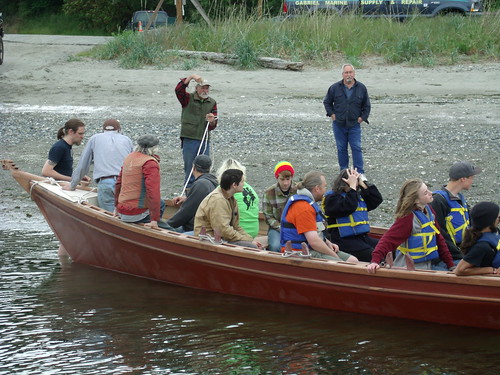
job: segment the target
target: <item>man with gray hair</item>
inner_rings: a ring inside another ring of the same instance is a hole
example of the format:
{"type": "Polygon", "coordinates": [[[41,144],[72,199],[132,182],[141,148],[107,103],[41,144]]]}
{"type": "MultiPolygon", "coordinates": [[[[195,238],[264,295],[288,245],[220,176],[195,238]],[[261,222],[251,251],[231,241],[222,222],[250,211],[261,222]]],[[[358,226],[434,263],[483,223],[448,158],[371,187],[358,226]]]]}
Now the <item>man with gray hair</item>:
{"type": "Polygon", "coordinates": [[[194,177],[189,175],[191,170],[194,158],[199,154],[209,155],[210,151],[210,145],[209,140],[211,131],[215,129],[217,125],[217,104],[215,100],[209,96],[211,84],[197,74],[193,74],[180,80],[175,89],[176,96],[182,107],[181,122],[181,130],[180,134],[182,151],[184,163],[185,183],[187,183],[187,188],[190,188],[194,181],[194,177]],[[186,90],[191,81],[196,81],[195,89],[193,93],[188,93],[186,90]]]}
{"type": "Polygon", "coordinates": [[[331,118],[333,131],[337,147],[338,162],[341,171],[350,167],[349,162],[348,145],[350,144],[353,162],[353,166],[361,176],[362,180],[366,180],[364,166],[361,144],[361,124],[363,121],[367,123],[371,108],[370,100],[365,85],[355,79],[355,68],[350,64],[344,64],[342,67],[342,80],[331,85],[327,92],[323,102],[326,111],[326,115],[331,118]]]}
{"type": "Polygon", "coordinates": [[[160,220],[165,208],[165,204],[160,195],[160,179],[159,156],[155,154],[158,148],[159,140],[156,136],[150,135],[146,135],[139,137],[135,150],[126,157],[121,170],[116,181],[115,190],[115,211],[120,217],[122,221],[133,223],[145,223],[145,226],[153,228],[163,227],[167,229],[171,229],[164,222],[160,220]]]}
{"type": "Polygon", "coordinates": [[[337,245],[332,243],[324,237],[325,223],[325,219],[322,211],[317,202],[320,202],[326,192],[327,186],[325,176],[321,172],[315,171],[310,171],[304,177],[304,179],[297,184],[297,194],[293,195],[287,202],[283,211],[281,222],[280,240],[283,253],[285,251],[286,243],[290,241],[293,249],[301,250],[303,242],[307,244],[313,257],[342,261],[358,262],[357,258],[344,252],[340,251],[337,245]]]}
{"type": "Polygon", "coordinates": [[[107,119],[103,125],[103,132],[93,135],[89,140],[83,151],[76,169],[73,172],[70,185],[62,188],[69,190],[74,190],[78,184],[88,172],[92,163],[94,164],[93,175],[93,179],[98,185],[98,206],[108,211],[113,212],[115,199],[114,194],[116,180],[124,161],[125,157],[133,151],[133,144],[130,138],[120,133],[121,129],[120,121],[113,119],[107,119]]]}
{"type": "Polygon", "coordinates": [[[179,196],[174,198],[173,202],[175,206],[180,206],[179,210],[167,221],[167,224],[174,228],[177,232],[191,232],[194,228],[194,217],[199,206],[203,199],[217,187],[218,183],[217,179],[213,174],[209,173],[211,168],[212,162],[210,158],[206,155],[198,155],[193,162],[192,171],[195,181],[188,192],[186,197],[179,196]]]}

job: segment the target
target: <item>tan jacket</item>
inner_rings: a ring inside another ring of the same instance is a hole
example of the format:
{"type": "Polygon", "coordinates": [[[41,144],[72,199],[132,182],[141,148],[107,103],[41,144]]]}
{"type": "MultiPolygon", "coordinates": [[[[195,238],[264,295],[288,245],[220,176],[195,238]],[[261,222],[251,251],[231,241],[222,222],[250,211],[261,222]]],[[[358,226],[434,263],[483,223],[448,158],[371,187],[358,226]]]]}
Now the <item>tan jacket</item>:
{"type": "Polygon", "coordinates": [[[234,197],[227,198],[222,190],[219,186],[202,201],[195,215],[194,228],[194,235],[198,236],[202,227],[205,227],[207,234],[214,235],[214,228],[221,230],[222,239],[229,242],[242,241],[251,241],[254,239],[242,229],[239,224],[239,213],[237,203],[234,197]]]}

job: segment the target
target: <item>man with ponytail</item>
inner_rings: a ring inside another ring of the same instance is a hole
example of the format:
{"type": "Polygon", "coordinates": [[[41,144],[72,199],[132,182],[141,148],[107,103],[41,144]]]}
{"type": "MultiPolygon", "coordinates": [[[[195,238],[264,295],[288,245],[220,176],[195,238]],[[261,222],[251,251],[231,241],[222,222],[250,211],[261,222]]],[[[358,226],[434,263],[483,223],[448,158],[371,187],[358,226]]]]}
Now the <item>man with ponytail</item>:
{"type": "MultiPolygon", "coordinates": [[[[59,181],[71,181],[73,169],[73,164],[72,145],[80,145],[84,137],[85,131],[85,125],[80,119],[70,119],[65,124],[65,126],[59,129],[57,135],[58,142],[55,143],[51,148],[48,155],[48,159],[45,163],[42,169],[42,175],[46,177],[51,177],[59,181]]],[[[86,175],[82,180],[90,183],[90,178],[86,175]]]]}

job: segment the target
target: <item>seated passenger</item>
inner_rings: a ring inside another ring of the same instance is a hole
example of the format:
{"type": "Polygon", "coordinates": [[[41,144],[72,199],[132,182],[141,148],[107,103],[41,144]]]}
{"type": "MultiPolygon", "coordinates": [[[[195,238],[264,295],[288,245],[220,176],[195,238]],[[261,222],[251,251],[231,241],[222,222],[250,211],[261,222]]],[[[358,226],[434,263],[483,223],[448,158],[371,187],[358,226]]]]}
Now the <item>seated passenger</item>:
{"type": "Polygon", "coordinates": [[[259,198],[254,190],[246,181],[246,168],[236,160],[232,159],[227,159],[222,163],[217,172],[217,177],[220,179],[223,172],[228,169],[240,169],[243,173],[244,182],[243,191],[235,193],[234,198],[236,199],[240,213],[240,224],[244,231],[254,238],[259,234],[259,198]]]}
{"type": "Polygon", "coordinates": [[[145,226],[153,228],[161,227],[167,229],[172,229],[164,222],[160,220],[165,209],[165,203],[160,197],[160,178],[159,157],[156,153],[159,142],[158,138],[152,135],[145,135],[138,138],[135,150],[126,157],[115,184],[115,211],[120,217],[122,221],[133,223],[145,223],[145,226]]]}
{"type": "Polygon", "coordinates": [[[204,198],[217,187],[218,183],[217,179],[213,174],[209,173],[211,168],[212,162],[209,156],[202,154],[195,157],[193,162],[192,173],[195,179],[188,192],[186,197],[177,197],[172,200],[176,207],[180,205],[179,210],[169,219],[167,220],[167,224],[174,228],[178,232],[190,232],[194,230],[194,219],[197,209],[204,198]]]}
{"type": "Polygon", "coordinates": [[[327,221],[327,236],[330,240],[338,245],[340,250],[353,255],[361,261],[370,262],[373,250],[378,241],[368,236],[370,229],[370,225],[368,216],[368,212],[376,208],[382,203],[383,199],[379,191],[375,185],[368,183],[361,179],[361,174],[354,169],[344,169],[335,179],[332,184],[332,190],[326,193],[323,199],[323,207],[327,221]]]}
{"type": "Polygon", "coordinates": [[[393,265],[401,267],[406,265],[405,254],[409,255],[413,260],[416,268],[427,269],[432,269],[433,260],[442,260],[451,272],[455,267],[452,257],[442,236],[433,211],[429,204],[433,200],[432,192],[428,190],[427,186],[421,179],[410,179],[405,182],[401,188],[395,214],[396,220],[387,232],[381,238],[373,251],[371,262],[367,267],[368,273],[374,273],[380,267],[379,263],[383,261],[387,254],[397,249],[397,255],[393,265]]]}
{"type": "Polygon", "coordinates": [[[461,246],[464,256],[456,268],[456,274],[460,276],[487,274],[491,274],[500,275],[498,254],[500,254],[500,235],[497,228],[500,223],[500,209],[498,205],[492,202],[480,202],[470,210],[471,226],[465,232],[461,246]]]}
{"type": "Polygon", "coordinates": [[[292,248],[299,250],[302,249],[302,242],[307,244],[313,257],[342,261],[358,262],[357,258],[349,254],[340,251],[337,245],[324,238],[323,230],[325,230],[324,217],[320,207],[316,202],[320,201],[326,191],[326,181],[324,176],[321,172],[315,171],[310,171],[304,177],[304,179],[297,184],[297,193],[290,198],[286,204],[282,214],[280,240],[282,250],[284,253],[287,241],[291,241],[292,248]]]}
{"type": "Polygon", "coordinates": [[[261,244],[253,239],[239,224],[240,218],[238,205],[234,197],[235,194],[243,191],[244,182],[243,171],[236,169],[228,169],[223,172],[220,178],[220,186],[210,193],[201,203],[195,215],[194,228],[194,235],[198,236],[204,227],[207,235],[215,236],[215,231],[219,231],[222,239],[223,240],[236,245],[258,248],[262,248],[261,244]]]}
{"type": "Polygon", "coordinates": [[[262,210],[265,220],[269,227],[268,232],[268,246],[270,251],[279,252],[281,251],[280,239],[280,232],[281,226],[280,222],[283,210],[290,196],[294,195],[297,189],[296,184],[292,182],[294,171],[293,165],[286,161],[281,161],[274,167],[274,173],[277,183],[274,184],[266,189],[262,198],[262,210]]]}

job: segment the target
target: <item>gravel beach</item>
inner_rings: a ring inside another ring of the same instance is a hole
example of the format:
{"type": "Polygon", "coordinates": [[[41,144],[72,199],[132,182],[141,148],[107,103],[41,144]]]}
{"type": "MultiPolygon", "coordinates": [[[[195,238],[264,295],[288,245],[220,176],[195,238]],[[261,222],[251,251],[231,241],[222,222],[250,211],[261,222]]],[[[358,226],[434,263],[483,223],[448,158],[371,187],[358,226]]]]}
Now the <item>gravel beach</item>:
{"type": "MultiPolygon", "coordinates": [[[[180,107],[173,90],[179,78],[186,76],[192,72],[168,68],[162,69],[123,70],[114,62],[102,62],[73,57],[79,52],[91,48],[91,42],[75,42],[64,38],[57,42],[14,35],[5,35],[5,62],[0,68],[0,159],[13,159],[23,170],[39,173],[58,130],[70,117],[78,117],[87,124],[86,138],[98,132],[106,118],[113,117],[122,121],[123,133],[134,139],[146,133],[156,134],[160,139],[162,164],[162,195],[169,199],[182,191],[182,162],[179,137],[180,121],[180,107]]],[[[468,160],[484,169],[467,195],[471,204],[484,200],[500,201],[499,177],[500,129],[500,63],[494,63],[428,68],[384,65],[375,61],[356,71],[356,78],[367,86],[372,102],[372,112],[369,125],[363,124],[363,145],[367,178],[378,186],[385,199],[381,207],[370,214],[373,224],[386,226],[391,224],[400,186],[407,178],[420,177],[434,190],[447,181],[447,170],[455,160],[468,160]]],[[[277,161],[288,160],[295,166],[297,179],[313,168],[323,171],[330,182],[338,172],[336,152],[330,121],[325,116],[322,100],[329,86],[340,78],[341,60],[322,70],[306,68],[303,72],[278,71],[274,70],[238,71],[230,67],[206,63],[194,71],[213,83],[211,94],[219,103],[219,126],[212,134],[212,154],[216,168],[227,157],[235,158],[247,167],[248,181],[259,194],[274,181],[272,170],[277,161]]],[[[8,174],[4,172],[0,177],[3,214],[9,210],[8,199],[20,197],[8,174]]],[[[74,147],[75,162],[83,147],[74,147]]]]}

